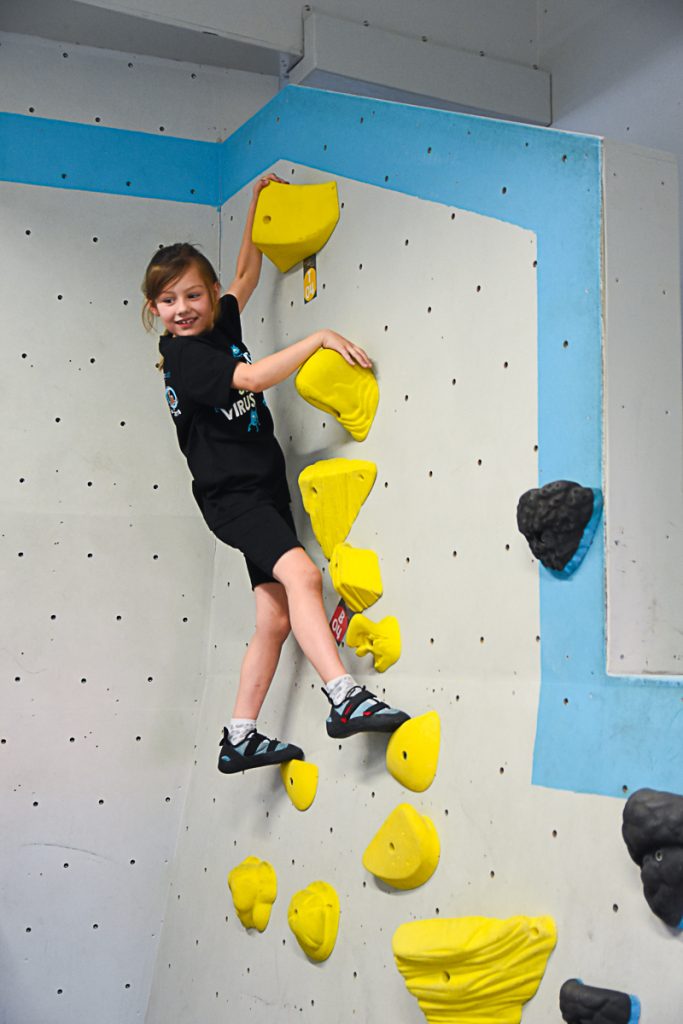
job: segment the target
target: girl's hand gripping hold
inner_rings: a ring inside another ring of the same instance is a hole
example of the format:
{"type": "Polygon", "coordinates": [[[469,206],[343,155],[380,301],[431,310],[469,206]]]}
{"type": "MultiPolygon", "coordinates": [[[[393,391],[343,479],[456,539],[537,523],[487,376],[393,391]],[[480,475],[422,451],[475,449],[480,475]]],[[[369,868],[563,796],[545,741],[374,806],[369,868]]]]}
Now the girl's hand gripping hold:
{"type": "Polygon", "coordinates": [[[366,352],[359,346],[332,330],[325,329],[321,332],[323,336],[321,346],[324,349],[329,349],[337,352],[351,365],[356,364],[365,368],[371,368],[372,363],[366,352]]]}

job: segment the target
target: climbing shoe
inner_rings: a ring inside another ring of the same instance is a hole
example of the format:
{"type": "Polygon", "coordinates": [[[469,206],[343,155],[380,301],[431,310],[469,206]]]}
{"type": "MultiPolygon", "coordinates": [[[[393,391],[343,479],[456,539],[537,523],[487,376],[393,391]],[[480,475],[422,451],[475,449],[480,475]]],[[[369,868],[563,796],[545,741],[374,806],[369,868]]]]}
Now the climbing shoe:
{"type": "Polygon", "coordinates": [[[230,774],[262,766],[278,764],[294,759],[304,760],[303,751],[298,746],[269,738],[253,730],[241,741],[234,745],[230,742],[228,729],[224,728],[218,764],[219,772],[230,774]]]}
{"type": "Polygon", "coordinates": [[[334,738],[344,738],[362,732],[392,732],[409,719],[409,715],[402,711],[388,706],[365,688],[359,685],[355,685],[350,688],[345,697],[340,703],[335,705],[324,689],[323,690],[332,707],[326,721],[327,735],[334,738]]]}

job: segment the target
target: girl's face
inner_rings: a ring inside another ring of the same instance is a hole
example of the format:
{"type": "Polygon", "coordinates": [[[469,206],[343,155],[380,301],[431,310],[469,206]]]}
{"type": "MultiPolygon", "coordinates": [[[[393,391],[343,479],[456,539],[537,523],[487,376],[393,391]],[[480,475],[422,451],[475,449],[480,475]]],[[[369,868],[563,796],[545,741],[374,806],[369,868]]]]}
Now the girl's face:
{"type": "MultiPolygon", "coordinates": [[[[203,280],[198,270],[191,266],[182,276],[170,283],[154,302],[150,302],[151,311],[161,319],[166,329],[174,336],[193,336],[210,330],[213,325],[213,302],[214,296],[203,280]]],[[[219,295],[219,284],[213,286],[216,299],[219,295]]]]}

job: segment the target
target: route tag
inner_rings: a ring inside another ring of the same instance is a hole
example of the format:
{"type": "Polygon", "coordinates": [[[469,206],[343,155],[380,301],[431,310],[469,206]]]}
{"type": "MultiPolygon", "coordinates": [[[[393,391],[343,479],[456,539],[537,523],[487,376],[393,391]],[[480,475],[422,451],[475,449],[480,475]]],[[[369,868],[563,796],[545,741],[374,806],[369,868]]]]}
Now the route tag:
{"type": "Polygon", "coordinates": [[[341,599],[330,621],[330,627],[338,645],[342,643],[346,634],[351,617],[351,613],[342,598],[341,599]]]}
{"type": "Polygon", "coordinates": [[[305,258],[303,262],[304,286],[304,301],[306,305],[317,296],[317,279],[316,256],[314,254],[305,258]]]}

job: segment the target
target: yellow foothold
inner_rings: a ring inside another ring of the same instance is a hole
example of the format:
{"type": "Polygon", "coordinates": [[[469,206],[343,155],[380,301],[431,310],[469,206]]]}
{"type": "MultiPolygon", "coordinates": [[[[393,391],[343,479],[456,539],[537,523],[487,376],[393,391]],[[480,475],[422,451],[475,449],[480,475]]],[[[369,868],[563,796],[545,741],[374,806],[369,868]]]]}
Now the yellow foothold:
{"type": "Polygon", "coordinates": [[[298,480],[304,507],[311,519],[313,531],[325,555],[329,559],[336,544],[344,541],[360,509],[371,490],[376,478],[377,468],[375,464],[368,461],[335,458],[314,463],[302,470],[298,480]]]}
{"type": "Polygon", "coordinates": [[[335,546],[330,562],[330,573],[333,586],[351,610],[358,613],[373,604],[382,596],[383,589],[378,557],[374,551],[354,548],[350,545],[343,543],[335,546]]]}
{"type": "MultiPolygon", "coordinates": [[[[422,792],[430,786],[436,774],[440,745],[440,718],[434,710],[404,722],[392,735],[386,748],[386,766],[391,775],[402,785],[414,792],[422,792]]],[[[350,630],[355,618],[351,620],[350,630]]]]}
{"type": "Polygon", "coordinates": [[[361,657],[372,652],[375,671],[384,672],[399,659],[401,652],[401,638],[398,620],[392,616],[388,616],[376,623],[361,614],[356,614],[351,619],[346,636],[346,641],[349,646],[355,648],[357,657],[361,657]]]}
{"type": "Polygon", "coordinates": [[[431,820],[414,809],[411,805],[405,803],[400,805],[390,814],[364,852],[363,866],[381,880],[395,888],[403,890],[413,889],[425,883],[433,874],[438,864],[440,855],[440,843],[437,831],[431,820]]]}
{"type": "Polygon", "coordinates": [[[351,366],[338,352],[328,349],[318,349],[300,368],[295,378],[295,384],[300,396],[315,407],[332,416],[359,442],[366,438],[372,424],[379,400],[379,388],[372,370],[355,364],[351,366]]]}
{"type": "Polygon", "coordinates": [[[280,765],[280,774],[287,793],[295,807],[301,811],[307,810],[314,801],[317,789],[319,771],[317,766],[311,763],[295,759],[280,765]]]}
{"type": "Polygon", "coordinates": [[[277,894],[277,881],[275,872],[271,864],[256,857],[248,857],[229,872],[228,881],[236,911],[241,922],[245,928],[255,928],[262,933],[267,926],[270,917],[271,909],[277,894]]]}
{"type": "Polygon", "coordinates": [[[394,933],[392,944],[395,961],[408,989],[416,998],[429,1024],[520,1024],[523,1005],[536,993],[557,938],[553,918],[516,916],[505,920],[480,917],[423,920],[404,923],[394,933]]]}
{"type": "Polygon", "coordinates": [[[304,953],[312,960],[320,962],[326,960],[333,950],[337,937],[340,912],[339,900],[336,892],[332,886],[322,881],[316,881],[294,895],[290,903],[288,913],[288,923],[304,953]]]}
{"type": "Polygon", "coordinates": [[[339,207],[336,182],[297,186],[272,182],[259,194],[252,232],[252,241],[275,265],[282,272],[286,272],[299,262],[320,250],[329,239],[339,219],[339,207]]]}

